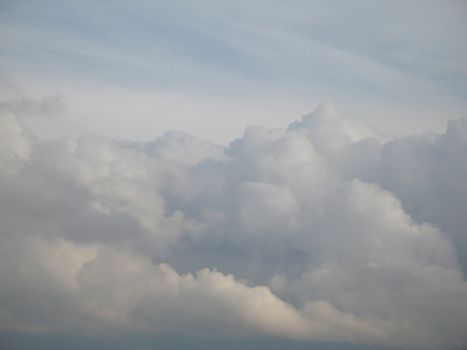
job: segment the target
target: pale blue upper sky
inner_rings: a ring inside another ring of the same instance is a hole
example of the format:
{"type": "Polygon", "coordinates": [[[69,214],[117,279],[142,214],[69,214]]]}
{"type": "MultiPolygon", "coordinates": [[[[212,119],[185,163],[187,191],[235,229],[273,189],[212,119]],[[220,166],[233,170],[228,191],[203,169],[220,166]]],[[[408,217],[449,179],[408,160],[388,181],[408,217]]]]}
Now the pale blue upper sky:
{"type": "Polygon", "coordinates": [[[225,143],[237,136],[247,124],[264,124],[271,127],[281,127],[314,109],[320,101],[333,101],[341,112],[360,118],[400,134],[426,129],[435,131],[444,127],[445,121],[465,114],[467,109],[467,20],[467,1],[226,1],[99,1],[18,1],[3,1],[0,5],[0,71],[3,77],[2,100],[15,97],[44,98],[58,94],[65,105],[61,116],[52,122],[25,117],[32,128],[43,136],[94,133],[123,138],[150,139],[169,129],[180,129],[217,142],[225,143]]]}

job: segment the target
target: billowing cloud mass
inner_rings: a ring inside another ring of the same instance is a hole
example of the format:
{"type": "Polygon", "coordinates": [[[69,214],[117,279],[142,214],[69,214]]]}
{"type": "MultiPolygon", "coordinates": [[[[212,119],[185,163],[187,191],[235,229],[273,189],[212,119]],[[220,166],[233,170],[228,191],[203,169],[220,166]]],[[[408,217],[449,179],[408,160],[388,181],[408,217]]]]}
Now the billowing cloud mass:
{"type": "Polygon", "coordinates": [[[332,108],[325,105],[281,131],[253,125],[227,147],[214,145],[182,132],[170,132],[149,143],[117,141],[94,136],[45,140],[38,139],[12,112],[3,109],[0,118],[0,332],[51,336],[65,332],[92,335],[119,332],[158,335],[175,334],[196,338],[217,337],[228,339],[268,337],[314,342],[334,342],[408,348],[458,349],[467,344],[467,234],[467,118],[449,122],[445,134],[392,138],[368,125],[341,116],[332,108]]]}

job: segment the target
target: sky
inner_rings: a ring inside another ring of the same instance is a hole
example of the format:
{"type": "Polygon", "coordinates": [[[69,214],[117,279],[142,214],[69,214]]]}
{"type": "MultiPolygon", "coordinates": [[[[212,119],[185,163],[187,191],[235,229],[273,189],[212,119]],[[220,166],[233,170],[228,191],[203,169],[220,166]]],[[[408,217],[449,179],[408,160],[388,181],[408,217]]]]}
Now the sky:
{"type": "Polygon", "coordinates": [[[467,83],[467,1],[170,1],[4,1],[0,1],[0,347],[10,350],[36,349],[231,349],[461,349],[467,347],[467,83]]]}
{"type": "Polygon", "coordinates": [[[282,127],[314,109],[323,101],[333,102],[350,117],[359,118],[400,136],[425,130],[442,131],[447,120],[463,116],[466,108],[467,49],[465,43],[467,6],[465,1],[293,1],[285,3],[280,1],[173,1],[169,4],[157,1],[3,1],[0,5],[0,60],[3,101],[26,99],[31,102],[49,104],[59,118],[49,121],[29,119],[28,123],[41,137],[74,136],[89,133],[148,142],[167,130],[183,130],[213,142],[226,145],[239,135],[248,124],[282,127]]]}

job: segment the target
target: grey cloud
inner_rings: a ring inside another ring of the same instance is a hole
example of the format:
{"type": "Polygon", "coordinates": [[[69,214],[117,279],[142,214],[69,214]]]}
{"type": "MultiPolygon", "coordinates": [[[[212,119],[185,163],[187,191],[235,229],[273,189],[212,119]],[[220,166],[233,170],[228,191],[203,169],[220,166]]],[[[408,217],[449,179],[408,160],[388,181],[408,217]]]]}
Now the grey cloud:
{"type": "Polygon", "coordinates": [[[36,117],[47,118],[59,115],[65,111],[66,107],[63,96],[56,94],[48,96],[35,97],[31,97],[18,86],[12,83],[4,76],[0,73],[0,90],[1,94],[0,103],[0,112],[5,113],[12,112],[22,118],[38,118],[36,117]]]}
{"type": "Polygon", "coordinates": [[[380,170],[378,180],[382,185],[400,198],[406,210],[417,220],[439,225],[442,230],[451,235],[459,252],[459,256],[465,273],[467,269],[467,218],[465,214],[467,190],[467,117],[449,122],[445,135],[426,135],[403,138],[394,140],[384,145],[378,166],[380,170]]]}
{"type": "Polygon", "coordinates": [[[0,103],[0,109],[6,109],[11,108],[18,114],[24,117],[34,117],[38,116],[43,117],[47,117],[51,116],[58,115],[65,110],[65,104],[62,96],[57,94],[56,95],[48,96],[35,99],[30,98],[26,97],[18,97],[12,100],[0,103]]]}
{"type": "Polygon", "coordinates": [[[0,301],[0,330],[38,334],[128,332],[132,334],[180,334],[184,336],[234,338],[266,336],[309,341],[341,342],[412,348],[457,348],[467,341],[464,330],[467,300],[467,286],[459,261],[465,260],[465,222],[461,209],[467,207],[466,175],[466,120],[450,122],[445,135],[390,139],[370,126],[342,117],[326,105],[282,131],[253,126],[225,149],[182,133],[169,133],[148,144],[124,143],[96,137],[39,141],[11,114],[1,113],[0,164],[0,301]]]}
{"type": "Polygon", "coordinates": [[[2,170],[2,174],[7,174],[11,175],[15,173],[22,163],[26,162],[28,159],[32,150],[32,145],[34,137],[30,131],[26,129],[18,119],[11,113],[6,113],[0,110],[2,114],[2,127],[0,130],[0,137],[1,141],[0,146],[0,169],[2,170]]]}
{"type": "Polygon", "coordinates": [[[63,96],[59,94],[37,97],[31,97],[20,87],[13,83],[6,77],[0,73],[0,113],[4,115],[11,113],[20,119],[41,118],[48,118],[57,116],[64,112],[66,108],[63,96]]]}

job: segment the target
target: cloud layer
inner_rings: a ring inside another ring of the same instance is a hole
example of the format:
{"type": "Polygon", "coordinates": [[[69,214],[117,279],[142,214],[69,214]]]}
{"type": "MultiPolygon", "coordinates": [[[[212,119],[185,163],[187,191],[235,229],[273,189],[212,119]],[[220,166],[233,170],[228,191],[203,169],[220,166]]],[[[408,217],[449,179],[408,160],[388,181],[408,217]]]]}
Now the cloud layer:
{"type": "Polygon", "coordinates": [[[0,331],[51,335],[63,332],[103,334],[121,331],[155,334],[181,334],[192,337],[239,338],[262,336],[314,341],[339,342],[413,348],[456,348],[466,344],[467,286],[463,274],[467,269],[466,209],[467,205],[467,119],[449,122],[446,133],[393,139],[367,125],[342,117],[331,106],[323,106],[283,130],[250,125],[241,136],[225,148],[179,132],[170,132],[149,143],[121,142],[93,136],[71,139],[38,140],[9,110],[2,110],[0,122],[0,331]]]}

